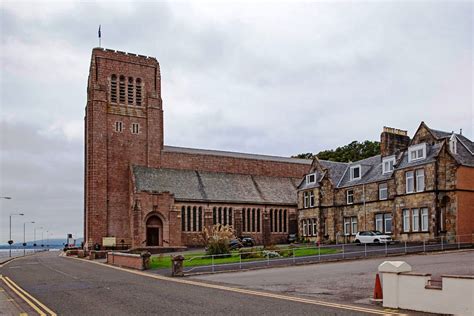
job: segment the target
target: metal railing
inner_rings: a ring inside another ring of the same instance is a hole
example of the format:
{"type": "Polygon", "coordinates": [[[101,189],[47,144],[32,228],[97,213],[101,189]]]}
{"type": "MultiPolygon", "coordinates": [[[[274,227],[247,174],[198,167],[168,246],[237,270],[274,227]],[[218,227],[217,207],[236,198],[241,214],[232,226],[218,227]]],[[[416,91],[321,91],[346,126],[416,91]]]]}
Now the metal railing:
{"type": "Polygon", "coordinates": [[[392,256],[450,250],[474,248],[474,234],[471,235],[445,236],[434,238],[429,238],[418,241],[395,241],[389,244],[384,243],[374,244],[358,244],[352,243],[323,245],[315,244],[298,247],[274,247],[271,249],[261,249],[250,251],[242,251],[221,255],[205,255],[195,256],[188,258],[184,261],[184,272],[189,274],[196,273],[204,273],[268,267],[314,263],[326,261],[333,261],[357,259],[372,257],[392,256]]]}

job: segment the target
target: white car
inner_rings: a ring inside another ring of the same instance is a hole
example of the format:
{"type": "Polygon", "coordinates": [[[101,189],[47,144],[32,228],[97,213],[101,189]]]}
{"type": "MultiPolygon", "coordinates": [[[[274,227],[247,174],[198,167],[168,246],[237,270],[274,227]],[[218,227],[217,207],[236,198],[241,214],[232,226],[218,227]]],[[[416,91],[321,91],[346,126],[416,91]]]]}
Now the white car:
{"type": "Polygon", "coordinates": [[[393,241],[390,235],[386,235],[378,231],[361,231],[356,234],[355,239],[355,243],[360,244],[369,244],[388,243],[392,243],[393,241]]]}

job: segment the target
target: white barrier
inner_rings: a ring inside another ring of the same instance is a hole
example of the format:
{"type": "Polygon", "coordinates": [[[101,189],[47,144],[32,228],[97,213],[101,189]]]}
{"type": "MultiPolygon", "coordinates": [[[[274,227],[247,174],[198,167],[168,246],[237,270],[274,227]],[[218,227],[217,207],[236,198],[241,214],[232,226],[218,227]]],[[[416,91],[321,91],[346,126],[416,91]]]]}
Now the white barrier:
{"type": "Polygon", "coordinates": [[[408,264],[402,261],[385,261],[379,266],[379,270],[382,274],[383,280],[383,306],[391,308],[399,308],[426,312],[459,315],[474,315],[474,276],[466,276],[446,275],[442,276],[442,282],[437,287],[431,284],[431,274],[412,273],[411,268],[408,264]]]}

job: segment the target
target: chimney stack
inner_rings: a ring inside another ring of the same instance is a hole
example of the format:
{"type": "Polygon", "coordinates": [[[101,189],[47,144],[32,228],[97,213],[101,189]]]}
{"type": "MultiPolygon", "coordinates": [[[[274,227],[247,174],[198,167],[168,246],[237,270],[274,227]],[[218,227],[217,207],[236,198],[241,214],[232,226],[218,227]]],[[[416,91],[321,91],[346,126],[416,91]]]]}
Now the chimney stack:
{"type": "Polygon", "coordinates": [[[407,149],[410,142],[410,138],[407,134],[407,131],[389,127],[384,126],[381,134],[380,149],[382,157],[390,156],[395,154],[403,150],[407,149]]]}

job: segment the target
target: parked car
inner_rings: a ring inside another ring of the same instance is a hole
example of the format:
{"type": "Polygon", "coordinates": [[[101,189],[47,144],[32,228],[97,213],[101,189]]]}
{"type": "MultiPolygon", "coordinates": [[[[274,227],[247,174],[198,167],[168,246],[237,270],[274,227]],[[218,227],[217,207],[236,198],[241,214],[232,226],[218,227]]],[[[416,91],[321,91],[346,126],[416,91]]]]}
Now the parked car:
{"type": "Polygon", "coordinates": [[[371,244],[388,243],[388,244],[393,242],[392,237],[389,235],[384,234],[379,231],[361,231],[356,234],[355,239],[355,243],[360,244],[371,244]]]}
{"type": "Polygon", "coordinates": [[[229,247],[231,250],[238,249],[243,247],[243,245],[239,239],[234,239],[229,242],[229,247]]]}
{"type": "Polygon", "coordinates": [[[297,241],[297,237],[296,234],[289,234],[287,238],[288,243],[295,243],[297,241]]]}
{"type": "Polygon", "coordinates": [[[245,236],[240,238],[240,241],[244,247],[252,247],[256,244],[253,238],[251,237],[245,236]]]}

